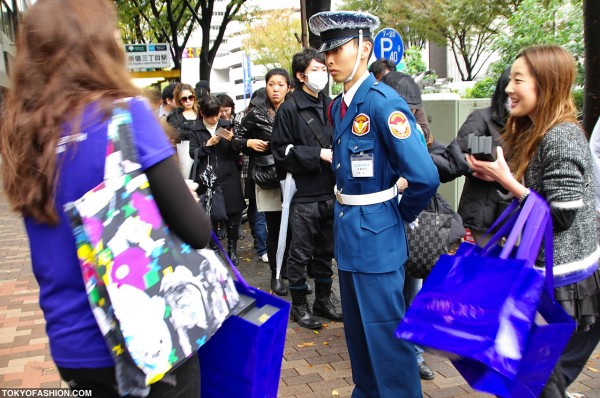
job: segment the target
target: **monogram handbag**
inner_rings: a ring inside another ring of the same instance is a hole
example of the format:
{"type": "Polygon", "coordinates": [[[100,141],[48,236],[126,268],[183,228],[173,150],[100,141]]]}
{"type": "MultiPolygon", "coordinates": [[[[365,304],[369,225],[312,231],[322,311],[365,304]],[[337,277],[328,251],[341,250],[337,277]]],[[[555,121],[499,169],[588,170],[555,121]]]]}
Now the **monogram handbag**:
{"type": "Polygon", "coordinates": [[[227,269],[211,250],[195,251],[172,232],[164,222],[152,195],[147,178],[137,160],[130,112],[117,103],[108,127],[107,150],[104,181],[75,202],[65,205],[65,212],[70,222],[76,241],[78,255],[90,305],[102,333],[113,356],[119,393],[123,395],[146,396],[149,392],[149,385],[157,381],[195,352],[210,339],[237,307],[239,295],[227,269]]]}
{"type": "Polygon", "coordinates": [[[405,264],[405,271],[407,275],[416,278],[426,278],[441,255],[447,253],[453,244],[459,241],[465,232],[459,215],[451,210],[440,195],[436,194],[432,199],[430,204],[427,209],[423,210],[418,217],[418,227],[411,229],[406,227],[406,232],[409,245],[409,257],[405,264]]]}

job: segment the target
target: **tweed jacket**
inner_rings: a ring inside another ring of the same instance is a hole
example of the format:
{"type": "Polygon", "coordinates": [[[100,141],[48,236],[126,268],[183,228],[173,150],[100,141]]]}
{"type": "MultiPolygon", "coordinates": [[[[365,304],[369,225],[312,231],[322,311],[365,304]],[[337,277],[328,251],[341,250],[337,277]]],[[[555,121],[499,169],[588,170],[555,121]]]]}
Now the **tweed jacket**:
{"type": "MultiPolygon", "coordinates": [[[[574,273],[583,273],[597,267],[600,251],[596,237],[594,186],[590,151],[584,133],[577,124],[566,122],[552,127],[542,139],[535,155],[529,164],[525,174],[525,184],[546,199],[554,216],[561,211],[576,211],[575,219],[572,225],[564,231],[554,230],[554,265],[553,269],[555,277],[558,280],[574,273]]],[[[543,266],[544,254],[542,250],[537,262],[537,266],[543,266]]]]}

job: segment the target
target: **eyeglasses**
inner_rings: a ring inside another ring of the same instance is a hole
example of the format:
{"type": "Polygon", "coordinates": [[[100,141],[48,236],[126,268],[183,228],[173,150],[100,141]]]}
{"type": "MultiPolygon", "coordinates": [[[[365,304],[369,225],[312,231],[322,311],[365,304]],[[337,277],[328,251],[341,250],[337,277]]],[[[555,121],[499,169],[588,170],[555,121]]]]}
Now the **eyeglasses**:
{"type": "Polygon", "coordinates": [[[194,96],[196,95],[192,95],[188,96],[180,97],[180,100],[181,102],[194,101],[196,97],[194,96]]]}

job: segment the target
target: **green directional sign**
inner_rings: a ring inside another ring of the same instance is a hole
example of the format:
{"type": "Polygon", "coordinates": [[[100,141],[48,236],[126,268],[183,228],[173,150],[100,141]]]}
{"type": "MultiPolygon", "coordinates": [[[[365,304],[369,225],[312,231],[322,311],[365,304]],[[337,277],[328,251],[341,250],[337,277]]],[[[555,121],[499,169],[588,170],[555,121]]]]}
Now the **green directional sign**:
{"type": "Polygon", "coordinates": [[[125,46],[126,53],[127,52],[145,52],[148,50],[146,44],[129,44],[125,46]]]}
{"type": "Polygon", "coordinates": [[[148,69],[163,68],[167,68],[171,66],[171,56],[168,44],[162,43],[150,43],[148,44],[125,44],[124,47],[126,54],[127,63],[130,70],[148,69]]]}

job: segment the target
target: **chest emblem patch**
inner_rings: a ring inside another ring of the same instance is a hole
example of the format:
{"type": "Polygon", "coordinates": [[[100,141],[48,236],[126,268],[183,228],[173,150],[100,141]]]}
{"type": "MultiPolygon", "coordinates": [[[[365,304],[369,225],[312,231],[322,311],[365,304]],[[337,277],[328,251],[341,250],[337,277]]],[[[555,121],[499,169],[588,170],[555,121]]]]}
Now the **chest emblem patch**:
{"type": "Polygon", "coordinates": [[[362,136],[366,134],[370,131],[370,118],[366,114],[362,113],[355,117],[353,122],[352,129],[352,133],[358,136],[362,136]]]}
{"type": "Polygon", "coordinates": [[[389,116],[388,120],[388,124],[392,135],[399,139],[405,139],[409,137],[411,133],[411,129],[407,118],[405,114],[399,111],[395,111],[389,116]]]}

